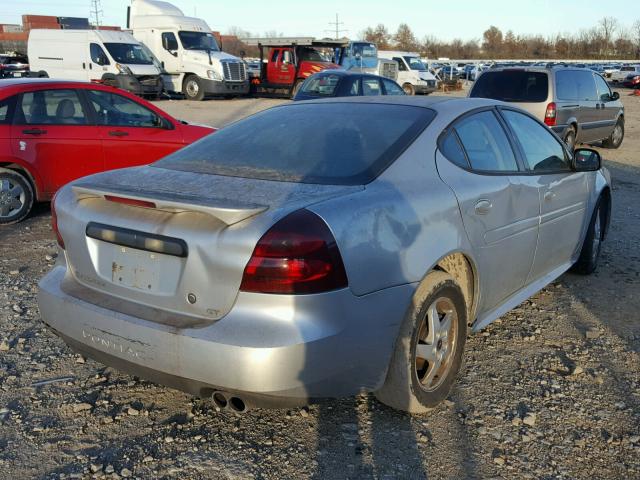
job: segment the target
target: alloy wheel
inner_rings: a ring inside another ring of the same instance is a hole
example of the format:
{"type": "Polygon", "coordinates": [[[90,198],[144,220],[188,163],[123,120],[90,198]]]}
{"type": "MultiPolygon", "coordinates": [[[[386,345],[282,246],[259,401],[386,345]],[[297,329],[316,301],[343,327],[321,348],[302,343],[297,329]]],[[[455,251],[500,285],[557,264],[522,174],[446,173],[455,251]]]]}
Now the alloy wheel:
{"type": "Polygon", "coordinates": [[[23,207],[26,201],[26,194],[22,186],[10,178],[0,178],[0,217],[7,218],[17,214],[23,207]]]}
{"type": "Polygon", "coordinates": [[[417,378],[422,389],[429,392],[437,389],[446,378],[455,357],[458,319],[456,310],[451,300],[445,297],[440,297],[430,305],[418,331],[418,339],[415,350],[415,368],[417,378]]]}

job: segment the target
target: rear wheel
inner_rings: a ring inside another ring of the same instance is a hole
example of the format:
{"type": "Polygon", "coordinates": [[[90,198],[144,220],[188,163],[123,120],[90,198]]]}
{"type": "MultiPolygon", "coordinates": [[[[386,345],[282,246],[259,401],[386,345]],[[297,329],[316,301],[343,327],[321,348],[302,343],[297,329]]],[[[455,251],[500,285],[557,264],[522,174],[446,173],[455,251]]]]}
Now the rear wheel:
{"type": "Polygon", "coordinates": [[[25,218],[31,211],[34,201],[34,194],[30,182],[24,176],[17,172],[9,170],[0,170],[0,224],[11,224],[19,222],[25,218]]]}
{"type": "Polygon", "coordinates": [[[414,302],[402,325],[385,381],[381,389],[375,395],[381,402],[394,408],[412,413],[423,413],[434,407],[447,397],[462,363],[462,357],[466,336],[466,313],[464,297],[460,288],[452,277],[444,272],[437,271],[430,274],[420,286],[414,297],[414,302]]]}
{"type": "Polygon", "coordinates": [[[569,127],[563,139],[565,143],[571,152],[574,150],[576,142],[576,133],[575,129],[572,125],[571,127],[569,127]]]}
{"type": "Polygon", "coordinates": [[[607,148],[618,149],[622,143],[624,136],[624,122],[622,118],[619,118],[613,130],[608,138],[603,141],[603,146],[607,148]]]}
{"type": "Polygon", "coordinates": [[[201,101],[204,97],[204,87],[199,77],[195,75],[190,75],[185,78],[183,88],[183,92],[185,96],[188,100],[201,101]]]}
{"type": "Polygon", "coordinates": [[[601,250],[602,242],[604,238],[604,228],[606,220],[607,211],[605,209],[606,203],[600,198],[593,212],[587,232],[582,246],[580,255],[577,262],[573,265],[573,270],[578,273],[586,275],[593,273],[597,268],[601,250]]]}
{"type": "Polygon", "coordinates": [[[406,84],[403,84],[402,88],[406,95],[415,95],[415,89],[412,84],[408,83],[404,83],[406,84]]]}

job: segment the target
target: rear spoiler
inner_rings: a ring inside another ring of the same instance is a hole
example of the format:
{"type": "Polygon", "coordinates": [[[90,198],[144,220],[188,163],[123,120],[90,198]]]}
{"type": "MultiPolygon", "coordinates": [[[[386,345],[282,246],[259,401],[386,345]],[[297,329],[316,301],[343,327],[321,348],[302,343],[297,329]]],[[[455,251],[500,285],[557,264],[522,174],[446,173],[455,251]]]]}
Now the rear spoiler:
{"type": "Polygon", "coordinates": [[[142,204],[151,204],[146,207],[173,213],[195,212],[205,214],[217,219],[228,225],[237,223],[267,210],[268,206],[240,202],[235,200],[197,197],[165,191],[143,190],[118,186],[106,186],[84,183],[71,187],[77,201],[100,198],[106,200],[116,196],[120,199],[129,200],[121,203],[144,205],[142,204]]]}

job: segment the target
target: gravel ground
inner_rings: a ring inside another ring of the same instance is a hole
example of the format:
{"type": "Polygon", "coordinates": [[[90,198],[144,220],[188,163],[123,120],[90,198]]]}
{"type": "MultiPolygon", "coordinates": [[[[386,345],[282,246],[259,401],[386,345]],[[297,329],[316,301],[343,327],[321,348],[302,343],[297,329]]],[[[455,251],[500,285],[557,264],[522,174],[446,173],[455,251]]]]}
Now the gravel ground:
{"type": "MultiPolygon", "coordinates": [[[[469,337],[463,370],[449,400],[427,415],[414,417],[388,409],[368,394],[293,410],[256,410],[241,416],[217,411],[210,402],[133,378],[76,355],[42,326],[36,304],[37,280],[52,266],[56,253],[46,205],[24,223],[0,230],[0,455],[0,477],[9,478],[262,478],[267,479],[390,478],[640,478],[640,187],[640,99],[621,91],[627,110],[627,136],[620,151],[602,150],[614,179],[614,214],[609,238],[604,247],[601,266],[595,275],[588,277],[567,274],[479,334],[469,337]]],[[[160,105],[175,115],[197,122],[221,125],[279,102],[245,99],[196,103],[165,101],[160,105]]]]}

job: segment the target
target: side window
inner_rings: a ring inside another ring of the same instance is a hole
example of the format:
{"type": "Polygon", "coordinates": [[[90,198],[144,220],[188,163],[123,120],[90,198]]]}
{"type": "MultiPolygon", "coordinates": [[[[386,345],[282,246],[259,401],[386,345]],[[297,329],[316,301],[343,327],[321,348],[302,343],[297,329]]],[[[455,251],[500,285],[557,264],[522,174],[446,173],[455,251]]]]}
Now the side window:
{"type": "Polygon", "coordinates": [[[176,36],[173,32],[163,32],[161,36],[162,44],[163,48],[168,51],[178,51],[178,44],[176,36]]]}
{"type": "Polygon", "coordinates": [[[134,127],[158,127],[162,126],[162,121],[157,114],[132,100],[117,94],[102,91],[92,90],[87,91],[91,103],[96,113],[97,123],[100,125],[134,127]]]}
{"type": "Polygon", "coordinates": [[[107,56],[101,46],[95,43],[90,43],[90,55],[93,62],[99,65],[109,65],[110,63],[107,56]]]}
{"type": "Polygon", "coordinates": [[[275,63],[277,60],[279,52],[279,49],[274,49],[272,53],[271,60],[272,63],[275,63]]]}
{"type": "Polygon", "coordinates": [[[596,89],[595,82],[592,73],[589,71],[578,71],[576,72],[571,72],[575,79],[574,81],[577,83],[578,95],[578,100],[583,101],[585,100],[590,101],[598,101],[598,95],[596,89]]]}
{"type": "Polygon", "coordinates": [[[505,132],[495,115],[492,111],[484,111],[464,118],[455,125],[455,129],[469,160],[472,169],[480,171],[497,172],[519,171],[516,159],[505,132]]]}
{"type": "Polygon", "coordinates": [[[28,92],[23,94],[17,107],[16,119],[17,123],[30,125],[35,124],[68,125],[83,125],[88,123],[84,113],[82,106],[76,91],[67,89],[60,89],[58,90],[43,90],[32,92],[28,92]]]}
{"type": "Polygon", "coordinates": [[[598,98],[602,101],[609,101],[611,98],[611,91],[607,83],[600,75],[594,74],[595,81],[598,94],[598,98]]]}
{"type": "Polygon", "coordinates": [[[556,93],[559,100],[578,100],[578,95],[577,84],[573,75],[573,72],[569,71],[557,71],[555,76],[556,84],[556,93]]]}
{"type": "Polygon", "coordinates": [[[17,97],[11,97],[0,101],[0,125],[10,124],[12,120],[11,115],[11,111],[16,98],[17,97]]]}
{"type": "Polygon", "coordinates": [[[394,82],[389,80],[383,79],[383,83],[385,88],[386,94],[387,95],[403,95],[405,94],[401,87],[399,86],[394,82]]]}
{"type": "Polygon", "coordinates": [[[455,164],[463,168],[469,168],[470,166],[461,145],[456,132],[455,129],[451,129],[440,145],[442,154],[455,164]]]}
{"type": "Polygon", "coordinates": [[[407,68],[403,60],[399,57],[394,57],[393,59],[398,65],[398,70],[401,71],[406,71],[407,69],[407,68]]]}
{"type": "Polygon", "coordinates": [[[548,129],[536,121],[525,115],[511,110],[503,110],[503,115],[505,119],[514,131],[516,137],[522,148],[528,168],[536,172],[547,172],[570,171],[570,165],[563,146],[551,133],[548,129]]]}
{"type": "Polygon", "coordinates": [[[282,63],[292,63],[292,59],[291,52],[290,50],[283,50],[282,57],[282,63]]]}
{"type": "Polygon", "coordinates": [[[364,77],[362,80],[362,88],[364,96],[377,96],[382,95],[382,91],[381,86],[377,78],[368,78],[364,77]]]}

